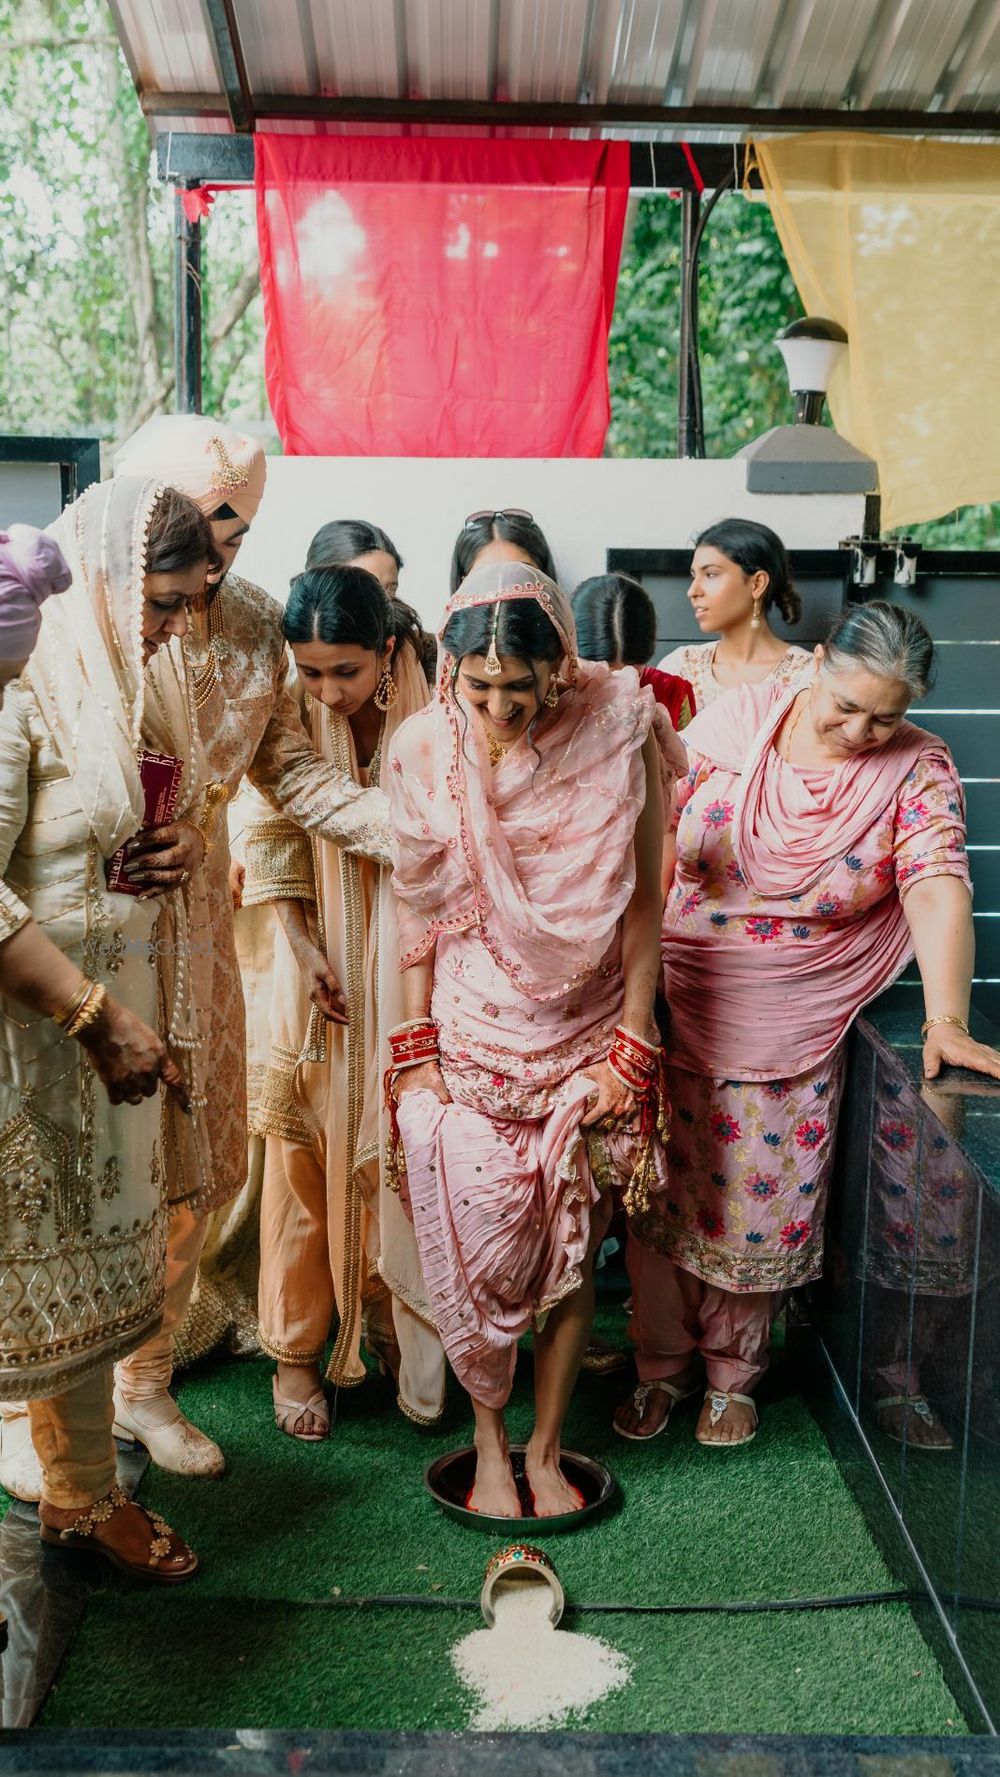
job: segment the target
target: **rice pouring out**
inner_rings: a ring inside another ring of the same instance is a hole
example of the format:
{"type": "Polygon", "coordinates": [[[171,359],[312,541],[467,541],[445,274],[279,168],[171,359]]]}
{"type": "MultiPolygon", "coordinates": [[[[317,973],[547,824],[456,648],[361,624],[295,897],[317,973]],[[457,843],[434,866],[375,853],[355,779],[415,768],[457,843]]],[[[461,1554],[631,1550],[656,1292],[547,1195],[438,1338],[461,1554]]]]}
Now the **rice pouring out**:
{"type": "Polygon", "coordinates": [[[532,1729],[557,1726],[629,1682],[632,1670],[626,1658],[601,1638],[558,1630],[550,1620],[551,1593],[544,1581],[519,1575],[498,1582],[494,1594],[495,1627],[473,1631],[455,1645],[450,1656],[458,1678],[477,1700],[469,1724],[472,1729],[488,1731],[532,1729]]]}

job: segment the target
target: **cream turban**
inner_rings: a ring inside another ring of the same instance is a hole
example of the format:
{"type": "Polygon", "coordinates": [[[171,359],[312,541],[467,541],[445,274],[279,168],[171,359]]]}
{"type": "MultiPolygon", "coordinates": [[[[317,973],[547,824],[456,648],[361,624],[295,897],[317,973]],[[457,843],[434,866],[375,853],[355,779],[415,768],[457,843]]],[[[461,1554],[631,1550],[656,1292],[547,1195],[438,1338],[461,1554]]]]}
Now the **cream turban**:
{"type": "Polygon", "coordinates": [[[261,444],[206,415],[158,415],[144,424],[114,457],[115,475],[153,476],[189,496],[209,519],[222,505],[228,505],[246,523],[251,523],[263,496],[266,474],[266,460],[261,444]]]}

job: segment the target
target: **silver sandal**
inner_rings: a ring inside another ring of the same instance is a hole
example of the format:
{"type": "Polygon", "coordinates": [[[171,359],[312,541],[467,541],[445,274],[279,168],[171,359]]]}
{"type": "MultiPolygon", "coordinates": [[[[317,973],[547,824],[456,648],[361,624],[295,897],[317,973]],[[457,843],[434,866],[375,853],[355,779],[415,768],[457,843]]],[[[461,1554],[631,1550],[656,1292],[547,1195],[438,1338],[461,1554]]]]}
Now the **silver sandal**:
{"type": "Polygon", "coordinates": [[[695,1440],[704,1446],[719,1449],[730,1449],[743,1447],[754,1439],[757,1432],[759,1419],[756,1405],[752,1397],[733,1391],[729,1392],[710,1388],[706,1391],[705,1400],[711,1403],[709,1422],[710,1427],[714,1428],[720,1424],[726,1413],[730,1404],[735,1402],[747,1406],[752,1410],[754,1417],[753,1427],[747,1435],[739,1439],[722,1441],[698,1435],[696,1430],[695,1440]]]}
{"type": "Polygon", "coordinates": [[[618,1409],[612,1420],[612,1428],[619,1437],[629,1441],[645,1442],[657,1437],[667,1429],[674,1407],[700,1391],[700,1384],[684,1391],[666,1380],[659,1379],[640,1383],[634,1389],[629,1402],[621,1404],[632,1406],[638,1416],[642,1416],[650,1394],[659,1391],[670,1397],[670,1406],[661,1424],[653,1432],[643,1433],[625,1431],[618,1423],[618,1414],[623,1408],[618,1409]]]}

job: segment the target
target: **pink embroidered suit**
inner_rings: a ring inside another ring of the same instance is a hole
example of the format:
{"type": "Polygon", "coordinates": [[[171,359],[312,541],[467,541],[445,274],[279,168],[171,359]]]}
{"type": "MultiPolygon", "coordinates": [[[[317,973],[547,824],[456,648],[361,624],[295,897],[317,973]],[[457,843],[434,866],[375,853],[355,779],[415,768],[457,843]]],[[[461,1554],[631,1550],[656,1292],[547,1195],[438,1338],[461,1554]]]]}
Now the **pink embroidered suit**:
{"type": "MultiPolygon", "coordinates": [[[[642,746],[652,724],[660,740],[665,782],[683,765],[683,750],[650,692],[640,690],[635,672],[582,662],[555,709],[493,769],[479,718],[452,689],[446,655],[436,699],[401,728],[389,755],[388,779],[403,969],[434,952],[432,1015],[438,1025],[442,1072],[452,1103],[442,1105],[429,1091],[403,1093],[398,1113],[407,1171],[406,1196],[416,1233],[428,1294],[449,1360],[466,1390],[481,1404],[500,1408],[511,1390],[518,1338],[579,1285],[595,1217],[605,1215],[600,1192],[618,1168],[628,1180],[635,1154],[627,1136],[590,1140],[580,1126],[592,1084],[581,1070],[607,1056],[624,999],[619,926],[635,885],[634,831],[646,795],[642,746]]],[[[553,584],[529,569],[506,565],[473,573],[448,608],[535,596],[560,632],[570,661],[576,652],[568,607],[553,584]]]]}
{"type": "Polygon", "coordinates": [[[764,1369],[771,1317],[783,1291],[820,1275],[824,1220],[843,1070],[843,1038],[862,1006],[889,985],[913,954],[902,898],[917,876],[955,874],[968,883],[962,788],[943,742],[907,722],[878,750],[823,771],[785,763],[772,742],[803,681],[741,687],[698,717],[686,732],[689,768],[678,793],[677,870],[663,920],[664,977],[672,1024],[667,1069],[672,1116],[666,1179],[629,1245],[635,1305],[632,1328],[642,1381],[679,1375],[700,1346],[715,1388],[750,1387],[764,1369]]]}

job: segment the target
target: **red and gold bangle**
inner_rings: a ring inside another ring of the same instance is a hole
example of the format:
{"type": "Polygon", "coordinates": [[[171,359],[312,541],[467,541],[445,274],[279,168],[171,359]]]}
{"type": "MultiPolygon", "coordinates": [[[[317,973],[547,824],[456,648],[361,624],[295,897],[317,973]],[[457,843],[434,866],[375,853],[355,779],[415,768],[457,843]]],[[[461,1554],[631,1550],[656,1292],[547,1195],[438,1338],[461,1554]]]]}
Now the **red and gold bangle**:
{"type": "Polygon", "coordinates": [[[394,1074],[439,1058],[438,1028],[435,1021],[429,1018],[413,1020],[395,1028],[388,1036],[392,1064],[390,1071],[394,1074]]]}
{"type": "Polygon", "coordinates": [[[640,1097],[648,1091],[658,1072],[661,1052],[658,1045],[652,1045],[623,1026],[617,1026],[614,1031],[612,1045],[607,1062],[616,1079],[640,1097]]]}

